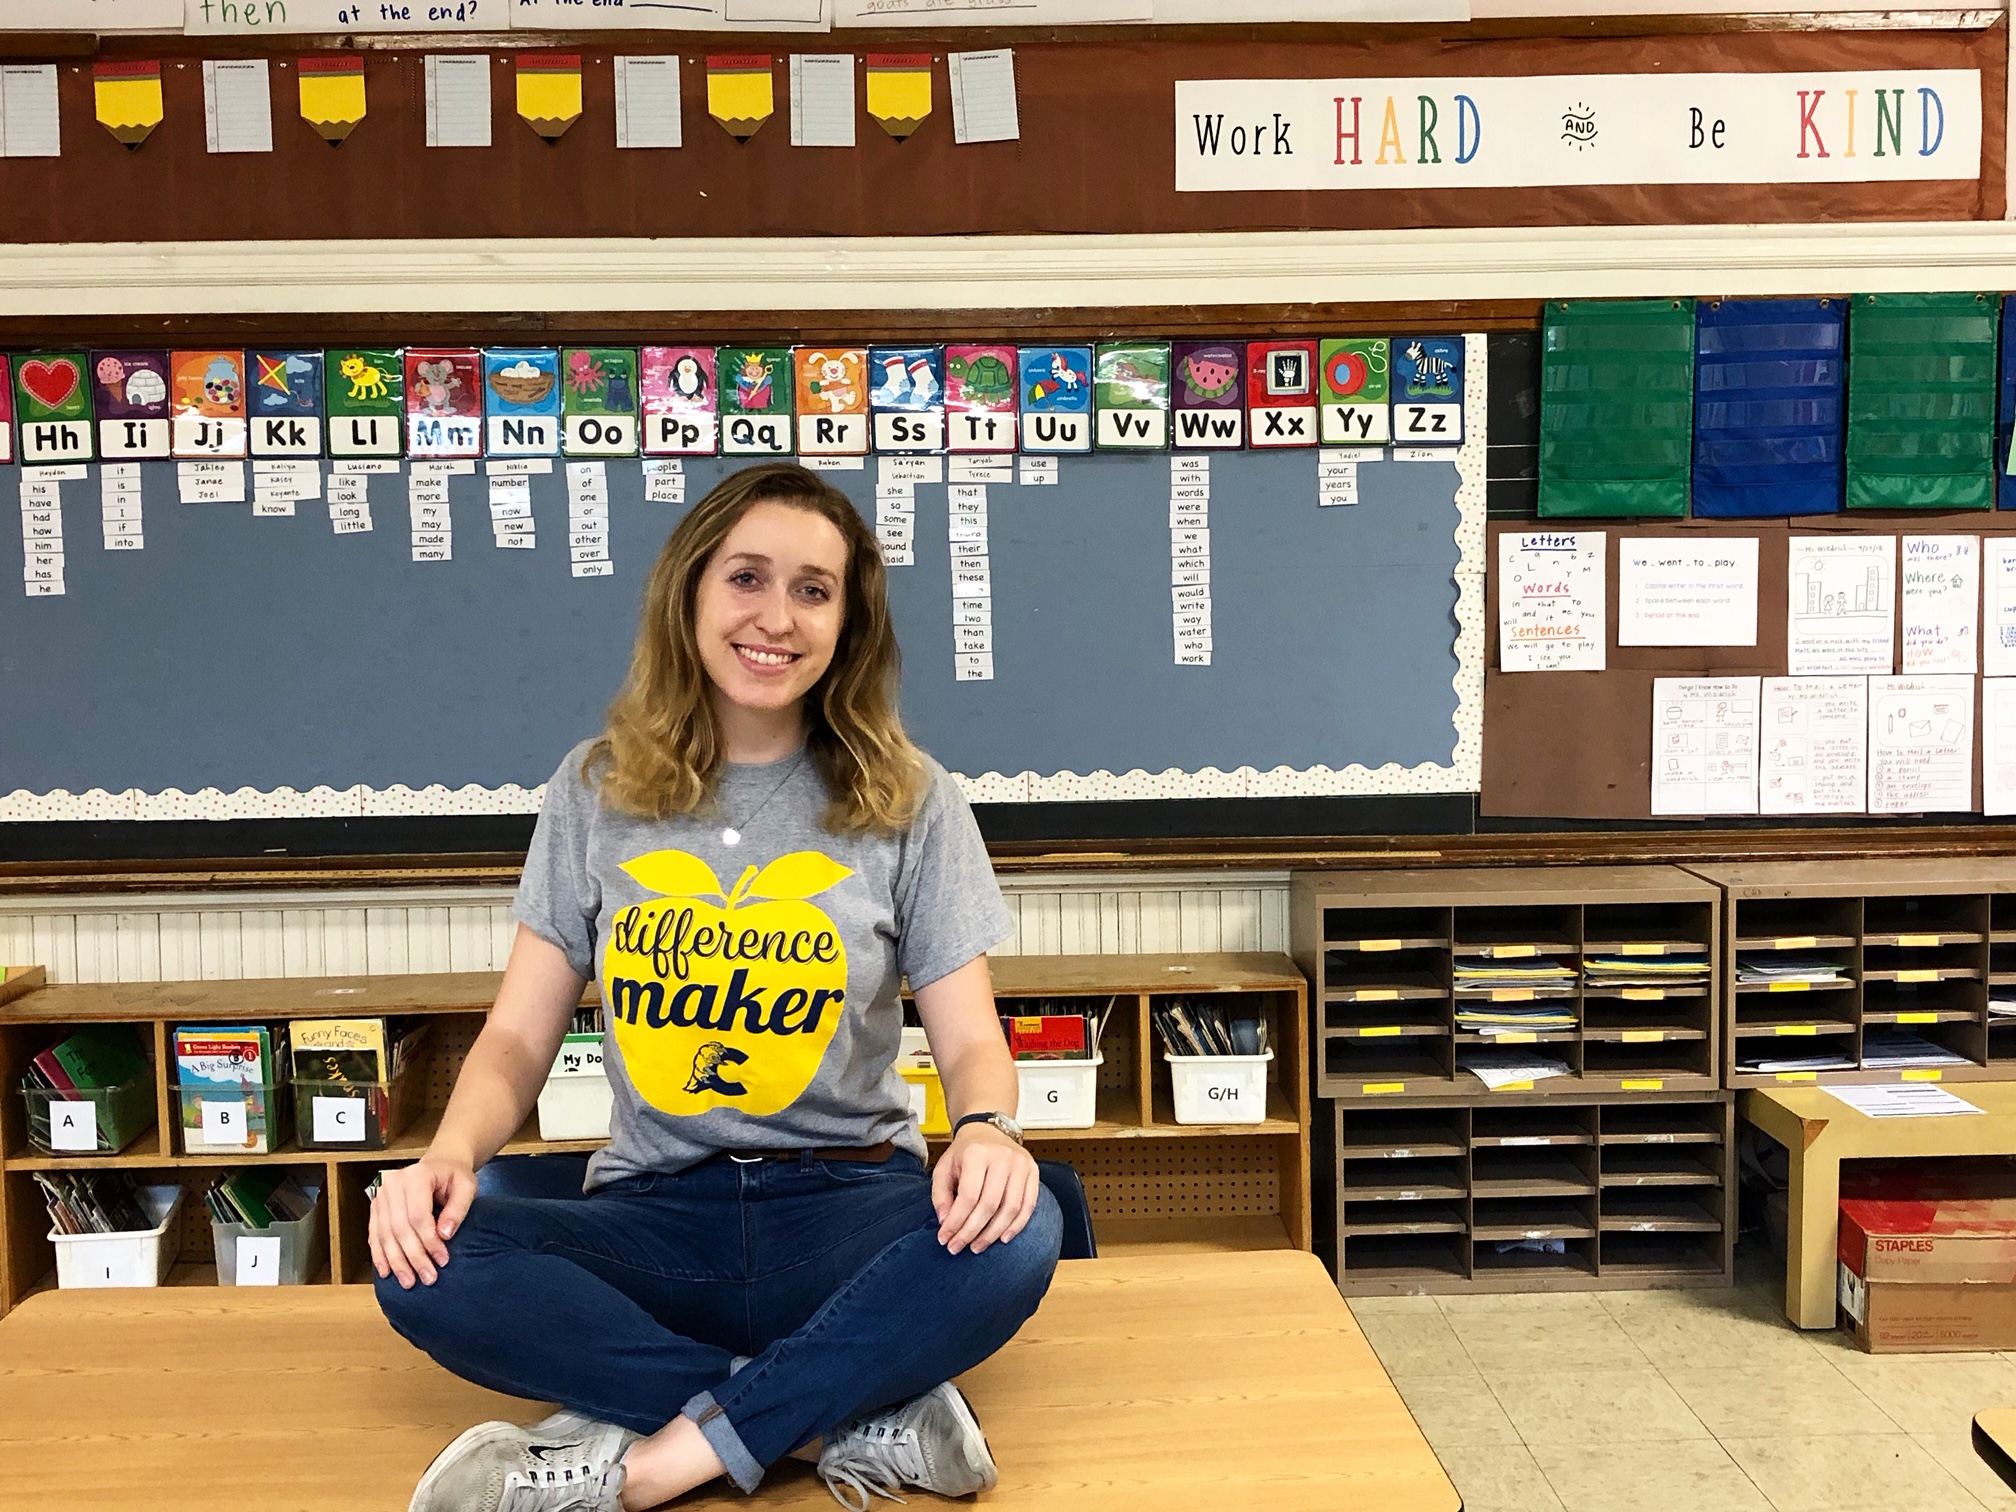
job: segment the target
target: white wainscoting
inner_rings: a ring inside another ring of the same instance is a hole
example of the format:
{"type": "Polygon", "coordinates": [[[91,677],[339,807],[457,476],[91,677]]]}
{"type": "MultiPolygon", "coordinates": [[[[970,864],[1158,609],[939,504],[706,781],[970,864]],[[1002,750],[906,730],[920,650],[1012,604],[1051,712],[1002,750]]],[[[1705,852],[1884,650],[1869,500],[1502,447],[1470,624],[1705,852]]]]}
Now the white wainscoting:
{"type": "MultiPolygon", "coordinates": [[[[507,887],[439,887],[342,891],[256,891],[0,898],[0,963],[45,965],[53,982],[112,982],[497,970],[504,964],[514,929],[507,887]]],[[[1287,950],[1287,874],[1283,872],[1025,875],[1002,881],[1017,931],[997,954],[1124,954],[1158,952],[1287,950]]]]}

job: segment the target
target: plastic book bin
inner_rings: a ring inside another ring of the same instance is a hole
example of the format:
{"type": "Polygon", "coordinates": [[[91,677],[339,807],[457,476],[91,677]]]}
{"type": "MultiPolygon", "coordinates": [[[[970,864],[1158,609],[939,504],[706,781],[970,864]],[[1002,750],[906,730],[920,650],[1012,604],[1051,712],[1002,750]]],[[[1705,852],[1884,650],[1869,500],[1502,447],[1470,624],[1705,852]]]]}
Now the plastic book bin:
{"type": "Polygon", "coordinates": [[[1096,1121],[1096,1094],[1099,1069],[1103,1063],[1103,1053],[1086,1060],[1019,1061],[1016,1067],[1020,1090],[1015,1121],[1024,1128],[1091,1128],[1096,1121]]]}
{"type": "Polygon", "coordinates": [[[344,1082],[296,1077],[293,1081],[297,1114],[297,1142],[303,1150],[383,1150],[409,1124],[422,1087],[410,1061],[390,1082],[344,1082]]]}
{"type": "Polygon", "coordinates": [[[21,1089],[26,1105],[28,1138],[32,1147],[40,1153],[58,1155],[110,1155],[118,1153],[154,1124],[155,1101],[151,1068],[116,1086],[88,1090],[56,1091],[24,1084],[21,1089]]]}
{"type": "Polygon", "coordinates": [[[140,1199],[157,1221],[150,1231],[63,1236],[52,1229],[48,1236],[55,1249],[58,1287],[63,1290],[162,1286],[179,1252],[179,1237],[173,1233],[185,1195],[178,1185],[152,1185],[141,1188],[140,1199]]]}
{"type": "Polygon", "coordinates": [[[1265,1122],[1267,1065],[1274,1058],[1271,1050],[1261,1054],[1193,1057],[1164,1054],[1171,1071],[1175,1119],[1178,1124],[1228,1124],[1265,1122]]]}
{"type": "Polygon", "coordinates": [[[213,1083],[176,1086],[179,1105],[179,1137],[184,1155],[219,1153],[268,1154],[282,1147],[291,1131],[291,1084],[285,1081],[236,1085],[213,1083]]]}
{"type": "Polygon", "coordinates": [[[217,1283],[221,1286],[262,1284],[252,1278],[264,1268],[279,1279],[264,1284],[305,1285],[319,1274],[326,1258],[326,1230],[321,1188],[305,1186],[316,1198],[313,1209],[299,1220],[277,1221],[265,1228],[211,1219],[217,1283]],[[277,1261],[264,1251],[240,1257],[238,1250],[240,1240],[278,1239],[277,1261]]]}
{"type": "Polygon", "coordinates": [[[537,1101],[540,1138],[547,1140],[608,1138],[613,1107],[613,1091],[607,1075],[600,1033],[567,1034],[537,1101]]]}

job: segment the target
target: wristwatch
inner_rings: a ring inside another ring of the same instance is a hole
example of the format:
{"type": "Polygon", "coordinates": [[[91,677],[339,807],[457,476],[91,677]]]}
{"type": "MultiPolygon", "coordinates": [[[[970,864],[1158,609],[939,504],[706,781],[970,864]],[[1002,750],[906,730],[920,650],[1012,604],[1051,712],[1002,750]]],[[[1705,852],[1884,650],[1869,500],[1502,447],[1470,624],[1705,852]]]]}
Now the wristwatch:
{"type": "Polygon", "coordinates": [[[1023,1143],[1023,1131],[1017,1122],[1005,1114],[995,1111],[972,1112],[960,1118],[953,1126],[951,1133],[955,1138],[959,1130],[971,1123],[984,1122],[992,1125],[1019,1145],[1023,1143]]]}

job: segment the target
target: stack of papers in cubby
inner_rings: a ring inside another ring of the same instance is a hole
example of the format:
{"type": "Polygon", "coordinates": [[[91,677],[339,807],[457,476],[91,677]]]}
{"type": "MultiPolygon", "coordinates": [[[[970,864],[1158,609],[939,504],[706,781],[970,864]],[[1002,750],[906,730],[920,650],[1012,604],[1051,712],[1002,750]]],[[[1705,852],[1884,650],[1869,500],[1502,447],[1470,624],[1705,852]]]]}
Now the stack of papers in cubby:
{"type": "Polygon", "coordinates": [[[1487,1036],[1573,1028],[1576,1022],[1574,1014],[1566,1008],[1540,1005],[1526,1007],[1493,1004],[1458,1008],[1455,1017],[1459,1028],[1487,1036]]]}
{"type": "Polygon", "coordinates": [[[1470,961],[1459,959],[1454,966],[1454,984],[1460,988],[1563,986],[1572,984],[1575,979],[1575,970],[1557,960],[1543,957],[1510,961],[1484,960],[1470,961]]]}
{"type": "Polygon", "coordinates": [[[1511,1085],[1570,1075],[1570,1069],[1564,1061],[1545,1056],[1508,1050],[1460,1047],[1456,1056],[1458,1068],[1475,1076],[1493,1091],[1511,1085]]]}
{"type": "Polygon", "coordinates": [[[1912,1032],[1867,1028],[1864,1033],[1862,1064],[1865,1069],[1893,1069],[1936,1066],[1959,1066],[1971,1064],[1965,1057],[1912,1032]]]}
{"type": "Polygon", "coordinates": [[[1807,953],[1774,951],[1758,953],[1739,954],[1737,958],[1737,982],[1742,983],[1801,982],[1814,984],[1844,982],[1848,980],[1841,972],[1841,963],[1826,957],[1807,953]]]}
{"type": "Polygon", "coordinates": [[[1774,1074],[1784,1072],[1808,1072],[1854,1070],[1858,1065],[1853,1057],[1837,1052],[1818,1052],[1797,1056],[1779,1056],[1759,1053],[1753,1058],[1739,1056],[1737,1070],[1747,1073],[1774,1074]]]}
{"type": "Polygon", "coordinates": [[[1690,954],[1670,954],[1658,957],[1600,955],[1587,957],[1584,962],[1584,978],[1590,986],[1650,986],[1697,982],[1706,978],[1710,968],[1705,952],[1690,954]]]}

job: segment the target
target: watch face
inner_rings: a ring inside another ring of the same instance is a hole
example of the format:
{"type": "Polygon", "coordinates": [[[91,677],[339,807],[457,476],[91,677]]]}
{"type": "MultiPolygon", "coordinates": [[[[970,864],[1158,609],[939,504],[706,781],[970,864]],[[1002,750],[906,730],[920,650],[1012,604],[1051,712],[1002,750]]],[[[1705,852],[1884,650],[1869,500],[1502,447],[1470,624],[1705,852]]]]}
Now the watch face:
{"type": "Polygon", "coordinates": [[[990,1118],[1001,1131],[1019,1143],[1023,1141],[1023,1133],[1021,1127],[1015,1120],[1004,1114],[996,1113],[990,1118]]]}

